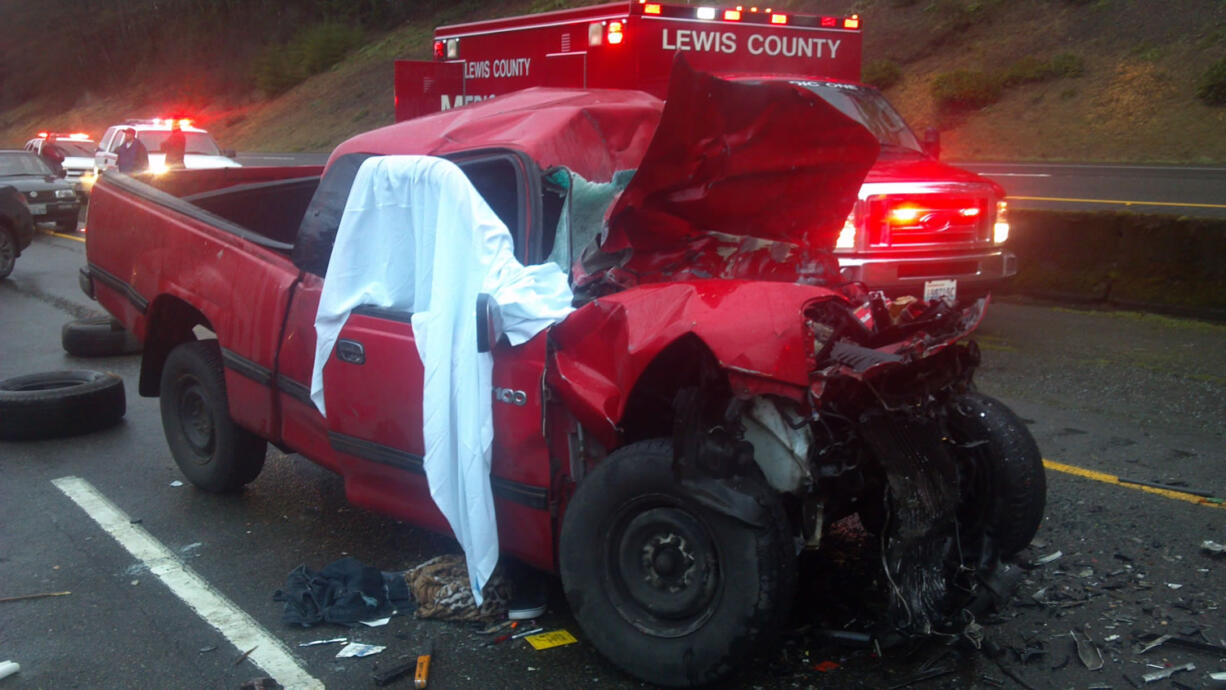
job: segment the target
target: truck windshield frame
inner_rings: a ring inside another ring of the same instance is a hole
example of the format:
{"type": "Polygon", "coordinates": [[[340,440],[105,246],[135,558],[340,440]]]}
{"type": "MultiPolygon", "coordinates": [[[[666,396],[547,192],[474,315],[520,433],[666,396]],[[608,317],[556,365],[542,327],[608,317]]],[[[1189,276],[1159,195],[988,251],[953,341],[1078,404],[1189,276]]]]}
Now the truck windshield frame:
{"type": "Polygon", "coordinates": [[[908,149],[917,153],[923,153],[923,146],[903,118],[876,89],[855,84],[826,81],[805,81],[790,81],[816,94],[845,115],[865,126],[878,140],[883,147],[908,149]]]}

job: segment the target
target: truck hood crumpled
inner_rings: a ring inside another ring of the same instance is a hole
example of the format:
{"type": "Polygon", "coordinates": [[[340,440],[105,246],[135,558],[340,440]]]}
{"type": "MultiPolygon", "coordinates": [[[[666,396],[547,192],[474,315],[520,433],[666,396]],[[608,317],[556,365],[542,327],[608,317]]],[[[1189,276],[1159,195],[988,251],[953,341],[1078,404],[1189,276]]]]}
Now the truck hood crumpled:
{"type": "Polygon", "coordinates": [[[745,83],[726,81],[691,69],[679,56],[674,65],[668,95],[659,125],[633,178],[608,212],[598,246],[588,246],[574,266],[575,285],[590,295],[606,294],[638,283],[697,278],[751,278],[821,284],[838,275],[836,260],[829,254],[856,200],[859,187],[878,156],[879,144],[865,128],[848,118],[813,93],[783,82],[745,83]]]}

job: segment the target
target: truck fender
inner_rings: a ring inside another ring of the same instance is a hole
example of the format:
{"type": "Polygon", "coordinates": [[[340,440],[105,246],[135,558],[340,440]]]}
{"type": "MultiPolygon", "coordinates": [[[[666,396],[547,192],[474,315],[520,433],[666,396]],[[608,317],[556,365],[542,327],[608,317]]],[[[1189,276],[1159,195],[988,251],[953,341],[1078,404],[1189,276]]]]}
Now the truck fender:
{"type": "Polygon", "coordinates": [[[158,397],[162,370],[169,353],[180,344],[198,339],[192,330],[198,325],[212,330],[212,325],[202,313],[184,300],[171,295],[163,294],[155,298],[150,304],[145,320],[144,353],[142,357],[138,392],[143,397],[158,397]]]}

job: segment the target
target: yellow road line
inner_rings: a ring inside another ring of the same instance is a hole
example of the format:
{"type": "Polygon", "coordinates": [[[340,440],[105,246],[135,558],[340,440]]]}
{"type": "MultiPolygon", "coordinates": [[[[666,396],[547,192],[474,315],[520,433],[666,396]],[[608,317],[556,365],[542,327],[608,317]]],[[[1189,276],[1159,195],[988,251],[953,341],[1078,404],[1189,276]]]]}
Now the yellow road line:
{"type": "Polygon", "coordinates": [[[1046,469],[1065,473],[1096,481],[1154,494],[1203,506],[1226,509],[1226,503],[1179,491],[1121,482],[1118,476],[1044,459],[1043,463],[1046,469]]]}
{"type": "Polygon", "coordinates": [[[1131,205],[1179,207],[1226,209],[1226,204],[1189,203],[1147,201],[1115,200],[1072,198],[1060,198],[1017,196],[1009,195],[1008,200],[1015,200],[1084,203],[1109,204],[1130,206],[1131,205]]]}

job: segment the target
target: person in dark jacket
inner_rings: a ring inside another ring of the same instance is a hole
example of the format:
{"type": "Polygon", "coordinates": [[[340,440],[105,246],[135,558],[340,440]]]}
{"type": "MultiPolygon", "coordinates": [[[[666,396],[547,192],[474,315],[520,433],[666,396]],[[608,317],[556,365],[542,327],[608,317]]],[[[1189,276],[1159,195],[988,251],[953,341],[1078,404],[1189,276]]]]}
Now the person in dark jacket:
{"type": "Polygon", "coordinates": [[[120,173],[131,174],[145,172],[149,166],[148,152],[143,143],[137,138],[137,134],[134,128],[128,128],[124,130],[125,140],[116,150],[117,159],[116,164],[120,173]]]}
{"type": "Polygon", "coordinates": [[[40,150],[40,155],[43,159],[51,168],[54,174],[59,177],[64,177],[64,171],[62,165],[65,156],[56,144],[56,137],[52,135],[46,138],[40,150]]]}
{"type": "Polygon", "coordinates": [[[186,144],[186,138],[184,134],[181,130],[180,123],[176,120],[172,122],[171,131],[162,145],[162,150],[165,154],[165,167],[168,169],[181,169],[185,167],[184,159],[186,144]]]}

